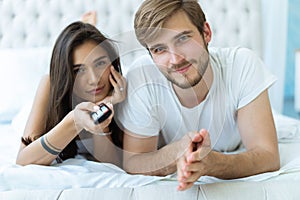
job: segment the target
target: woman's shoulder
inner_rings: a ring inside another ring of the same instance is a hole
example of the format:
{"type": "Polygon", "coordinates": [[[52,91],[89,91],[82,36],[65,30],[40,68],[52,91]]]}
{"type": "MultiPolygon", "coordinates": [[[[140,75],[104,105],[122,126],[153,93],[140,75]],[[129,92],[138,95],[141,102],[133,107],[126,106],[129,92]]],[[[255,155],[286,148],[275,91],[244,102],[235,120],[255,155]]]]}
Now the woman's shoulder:
{"type": "Polygon", "coordinates": [[[50,78],[49,74],[46,74],[42,76],[40,80],[38,88],[38,92],[41,91],[45,92],[46,91],[50,90],[50,78]]]}
{"type": "Polygon", "coordinates": [[[46,74],[42,76],[40,82],[41,83],[47,84],[50,85],[50,78],[49,74],[46,74]]]}

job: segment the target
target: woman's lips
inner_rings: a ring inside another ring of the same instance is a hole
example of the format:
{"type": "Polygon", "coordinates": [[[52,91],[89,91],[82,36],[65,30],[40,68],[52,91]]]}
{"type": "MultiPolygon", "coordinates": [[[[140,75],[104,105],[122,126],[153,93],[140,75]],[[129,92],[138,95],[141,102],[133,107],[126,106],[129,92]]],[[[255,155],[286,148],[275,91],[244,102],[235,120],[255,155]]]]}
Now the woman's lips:
{"type": "Polygon", "coordinates": [[[87,92],[92,95],[97,95],[101,93],[104,87],[105,86],[101,87],[97,87],[96,89],[90,90],[87,92]]]}

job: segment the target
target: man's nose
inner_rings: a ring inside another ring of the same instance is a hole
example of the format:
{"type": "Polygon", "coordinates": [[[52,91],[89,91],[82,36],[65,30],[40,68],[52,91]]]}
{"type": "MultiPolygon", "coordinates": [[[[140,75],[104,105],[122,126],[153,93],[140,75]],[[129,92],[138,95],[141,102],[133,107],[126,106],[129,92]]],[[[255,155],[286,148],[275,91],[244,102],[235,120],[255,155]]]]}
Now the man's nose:
{"type": "Polygon", "coordinates": [[[184,56],[179,53],[181,52],[177,51],[179,50],[173,49],[169,51],[169,59],[171,64],[177,64],[182,62],[183,59],[184,61],[184,56]]]}

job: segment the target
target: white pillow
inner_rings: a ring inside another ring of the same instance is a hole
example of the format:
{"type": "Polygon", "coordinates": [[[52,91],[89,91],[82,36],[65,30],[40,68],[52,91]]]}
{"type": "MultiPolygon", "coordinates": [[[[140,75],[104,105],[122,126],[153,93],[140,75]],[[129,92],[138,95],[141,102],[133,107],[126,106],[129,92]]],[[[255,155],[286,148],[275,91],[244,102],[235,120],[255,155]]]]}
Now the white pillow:
{"type": "Polygon", "coordinates": [[[25,103],[33,99],[36,89],[41,78],[43,74],[48,73],[51,55],[51,47],[37,47],[39,48],[9,49],[0,49],[0,89],[1,93],[0,104],[0,122],[7,122],[11,121],[13,117],[25,103]]]}
{"type": "Polygon", "coordinates": [[[31,109],[32,108],[33,100],[31,102],[31,100],[27,102],[22,106],[22,107],[19,112],[15,115],[11,122],[11,125],[14,131],[17,135],[22,136],[28,119],[31,109]]]}
{"type": "Polygon", "coordinates": [[[273,112],[274,120],[277,132],[278,141],[281,143],[297,142],[300,141],[300,120],[296,119],[280,114],[273,110],[273,112]]]}

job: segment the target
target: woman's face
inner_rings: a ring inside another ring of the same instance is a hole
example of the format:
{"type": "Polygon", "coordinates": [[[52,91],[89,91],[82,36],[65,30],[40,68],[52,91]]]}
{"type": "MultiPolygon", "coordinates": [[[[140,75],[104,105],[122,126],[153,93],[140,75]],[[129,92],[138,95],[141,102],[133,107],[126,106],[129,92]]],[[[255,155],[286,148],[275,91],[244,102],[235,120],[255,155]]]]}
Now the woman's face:
{"type": "Polygon", "coordinates": [[[108,56],[107,52],[93,41],[87,41],[75,48],[73,52],[73,68],[75,76],[75,80],[74,84],[73,93],[83,101],[97,102],[102,100],[108,95],[111,90],[111,85],[109,79],[111,63],[110,59],[108,56]]]}

